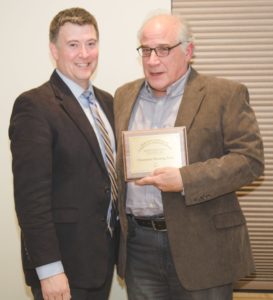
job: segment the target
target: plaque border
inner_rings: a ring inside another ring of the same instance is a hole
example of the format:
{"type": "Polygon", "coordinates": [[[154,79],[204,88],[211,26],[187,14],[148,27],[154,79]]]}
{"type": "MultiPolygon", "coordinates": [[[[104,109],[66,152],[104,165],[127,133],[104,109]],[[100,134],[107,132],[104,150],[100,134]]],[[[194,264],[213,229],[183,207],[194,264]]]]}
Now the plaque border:
{"type": "Polygon", "coordinates": [[[180,145],[181,157],[183,153],[185,154],[182,160],[187,163],[184,165],[188,165],[188,156],[187,141],[186,126],[178,126],[180,127],[175,127],[156,129],[135,130],[129,131],[122,131],[122,145],[123,157],[124,171],[125,181],[132,181],[149,175],[149,172],[132,173],[130,169],[130,151],[128,139],[133,136],[156,135],[172,133],[180,133],[180,141],[181,141],[180,145]]]}

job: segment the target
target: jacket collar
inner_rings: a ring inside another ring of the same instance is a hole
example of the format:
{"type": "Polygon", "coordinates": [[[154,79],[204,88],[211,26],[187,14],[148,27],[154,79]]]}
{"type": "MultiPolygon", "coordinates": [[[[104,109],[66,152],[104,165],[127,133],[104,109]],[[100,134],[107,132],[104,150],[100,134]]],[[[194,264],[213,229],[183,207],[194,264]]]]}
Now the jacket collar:
{"type": "Polygon", "coordinates": [[[178,111],[177,118],[175,122],[175,126],[186,126],[187,132],[189,132],[195,116],[196,115],[203,100],[205,95],[204,80],[202,76],[200,75],[192,68],[190,75],[186,84],[184,93],[182,101],[178,111]]]}

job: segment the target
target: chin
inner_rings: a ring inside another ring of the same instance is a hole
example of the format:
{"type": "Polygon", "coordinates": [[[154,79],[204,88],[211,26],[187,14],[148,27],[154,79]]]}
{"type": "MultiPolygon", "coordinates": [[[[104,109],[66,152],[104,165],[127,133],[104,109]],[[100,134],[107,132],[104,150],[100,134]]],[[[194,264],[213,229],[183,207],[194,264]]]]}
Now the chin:
{"type": "Polygon", "coordinates": [[[79,79],[84,81],[85,80],[89,80],[92,74],[91,72],[87,72],[89,73],[82,74],[79,76],[78,77],[79,79]]]}
{"type": "Polygon", "coordinates": [[[164,85],[160,85],[151,83],[150,85],[152,88],[153,89],[159,91],[165,91],[166,90],[166,86],[164,85]]]}

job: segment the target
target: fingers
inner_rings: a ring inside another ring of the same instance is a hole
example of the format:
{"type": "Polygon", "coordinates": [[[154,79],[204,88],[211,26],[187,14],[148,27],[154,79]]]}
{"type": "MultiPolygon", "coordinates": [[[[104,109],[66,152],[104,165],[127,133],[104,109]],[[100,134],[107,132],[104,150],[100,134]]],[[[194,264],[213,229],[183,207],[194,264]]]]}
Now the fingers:
{"type": "Polygon", "coordinates": [[[41,287],[44,300],[70,300],[71,298],[70,290],[67,278],[65,274],[61,273],[51,277],[41,280],[41,287]]]}
{"type": "Polygon", "coordinates": [[[65,292],[59,291],[59,292],[46,294],[45,296],[43,293],[43,299],[46,300],[70,300],[72,299],[71,296],[70,292],[65,292]]]}
{"type": "Polygon", "coordinates": [[[44,295],[43,293],[43,299],[46,300],[72,300],[71,295],[69,291],[63,292],[65,291],[59,291],[55,292],[51,292],[44,295]]]}
{"type": "Polygon", "coordinates": [[[153,174],[154,176],[166,173],[172,169],[173,168],[164,167],[166,168],[158,168],[154,170],[153,174]]]}
{"type": "Polygon", "coordinates": [[[168,172],[169,168],[159,168],[155,170],[154,170],[152,174],[149,176],[147,176],[135,181],[135,184],[138,185],[142,186],[145,185],[155,185],[155,187],[158,183],[158,179],[159,179],[157,176],[165,173],[168,172]]]}
{"type": "Polygon", "coordinates": [[[166,167],[167,168],[160,168],[155,170],[151,176],[147,176],[143,178],[136,181],[135,180],[135,184],[140,186],[147,185],[152,185],[164,192],[181,192],[183,188],[183,184],[179,169],[166,167]]]}
{"type": "Polygon", "coordinates": [[[149,176],[145,177],[135,181],[135,184],[140,186],[147,185],[153,185],[155,184],[155,180],[154,176],[149,176]]]}

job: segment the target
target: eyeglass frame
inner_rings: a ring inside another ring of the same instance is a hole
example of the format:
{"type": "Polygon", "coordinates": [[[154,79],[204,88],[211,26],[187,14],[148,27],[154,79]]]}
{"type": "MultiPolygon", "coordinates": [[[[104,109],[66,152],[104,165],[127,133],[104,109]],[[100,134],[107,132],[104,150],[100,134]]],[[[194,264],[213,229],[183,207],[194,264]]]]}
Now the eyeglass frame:
{"type": "Polygon", "coordinates": [[[152,53],[153,50],[157,56],[160,57],[164,57],[168,56],[171,50],[177,47],[183,43],[181,40],[180,42],[179,42],[173,46],[167,47],[163,46],[159,46],[154,48],[142,46],[142,45],[137,48],[136,49],[141,57],[150,57],[152,53]],[[164,48],[164,50],[167,50],[166,55],[158,55],[158,49],[161,49],[159,48],[164,48]],[[142,52],[141,48],[142,50],[143,48],[147,50],[149,49],[149,55],[141,55],[144,53],[139,51],[141,50],[142,52]]]}

